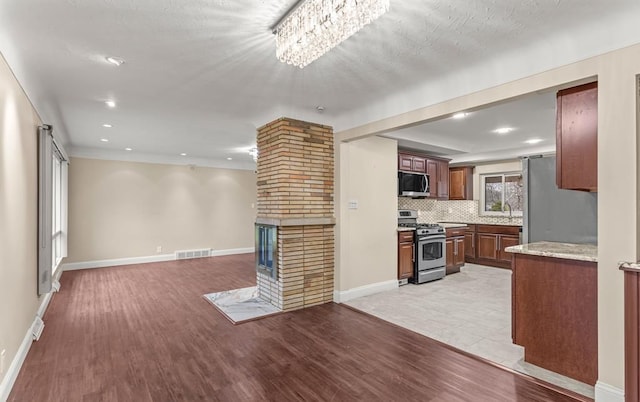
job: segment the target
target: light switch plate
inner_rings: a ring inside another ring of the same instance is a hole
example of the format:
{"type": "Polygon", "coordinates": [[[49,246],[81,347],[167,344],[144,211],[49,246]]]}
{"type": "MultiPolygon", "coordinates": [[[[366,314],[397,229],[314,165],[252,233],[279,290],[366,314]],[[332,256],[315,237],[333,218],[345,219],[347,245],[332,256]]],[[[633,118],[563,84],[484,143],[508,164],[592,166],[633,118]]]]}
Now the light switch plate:
{"type": "Polygon", "coordinates": [[[348,203],[348,208],[351,209],[358,209],[358,201],[356,200],[350,200],[348,203]]]}

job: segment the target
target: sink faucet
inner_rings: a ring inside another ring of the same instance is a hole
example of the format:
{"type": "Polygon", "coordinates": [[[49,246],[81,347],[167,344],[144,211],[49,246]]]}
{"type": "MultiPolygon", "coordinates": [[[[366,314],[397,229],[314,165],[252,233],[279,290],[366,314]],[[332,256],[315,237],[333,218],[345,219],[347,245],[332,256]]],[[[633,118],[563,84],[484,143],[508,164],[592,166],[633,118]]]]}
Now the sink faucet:
{"type": "Polygon", "coordinates": [[[507,202],[504,202],[503,211],[504,212],[506,212],[506,208],[508,207],[509,213],[509,217],[511,220],[512,216],[512,209],[511,205],[507,202]]]}

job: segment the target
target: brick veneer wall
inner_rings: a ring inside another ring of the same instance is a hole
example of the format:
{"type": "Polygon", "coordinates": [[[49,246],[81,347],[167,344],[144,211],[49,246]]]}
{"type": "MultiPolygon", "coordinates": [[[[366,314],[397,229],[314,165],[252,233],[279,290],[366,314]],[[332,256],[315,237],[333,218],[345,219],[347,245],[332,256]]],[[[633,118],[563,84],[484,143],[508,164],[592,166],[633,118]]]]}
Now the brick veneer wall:
{"type": "Polygon", "coordinates": [[[258,129],[258,161],[257,165],[258,197],[257,222],[278,225],[278,274],[276,279],[257,272],[257,283],[260,296],[283,310],[292,310],[333,301],[334,277],[334,163],[333,132],[332,127],[285,118],[280,118],[258,129]]]}
{"type": "Polygon", "coordinates": [[[280,118],[258,129],[257,147],[259,156],[257,174],[258,207],[257,216],[264,218],[313,218],[334,216],[333,194],[334,190],[334,156],[333,131],[331,127],[284,118],[280,118]]]}

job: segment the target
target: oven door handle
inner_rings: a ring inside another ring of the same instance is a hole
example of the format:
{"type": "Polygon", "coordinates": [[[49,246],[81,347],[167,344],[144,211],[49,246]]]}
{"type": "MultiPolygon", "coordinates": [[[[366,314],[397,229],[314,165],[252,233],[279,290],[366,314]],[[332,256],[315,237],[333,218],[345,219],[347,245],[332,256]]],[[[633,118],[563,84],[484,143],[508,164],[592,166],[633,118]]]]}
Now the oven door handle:
{"type": "Polygon", "coordinates": [[[427,236],[418,238],[418,242],[422,242],[432,240],[442,240],[446,239],[446,236],[444,235],[438,235],[434,236],[427,236]]]}

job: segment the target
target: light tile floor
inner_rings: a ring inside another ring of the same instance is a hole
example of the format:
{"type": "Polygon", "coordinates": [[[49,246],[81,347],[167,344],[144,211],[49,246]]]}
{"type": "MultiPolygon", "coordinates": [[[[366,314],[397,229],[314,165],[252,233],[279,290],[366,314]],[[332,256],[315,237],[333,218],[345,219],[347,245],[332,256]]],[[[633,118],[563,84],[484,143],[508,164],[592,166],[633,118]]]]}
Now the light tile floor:
{"type": "Polygon", "coordinates": [[[346,304],[390,322],[502,365],[593,398],[594,388],[588,385],[558,374],[524,362],[524,349],[512,343],[511,336],[511,272],[507,270],[466,263],[459,273],[447,276],[441,280],[419,285],[408,284],[397,289],[351,300],[346,304]]]}

